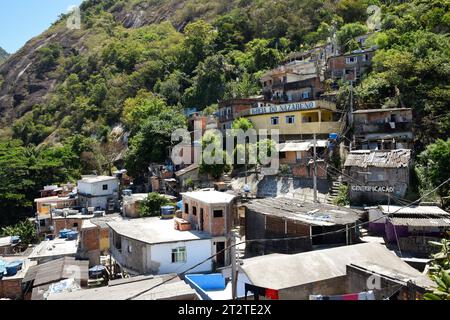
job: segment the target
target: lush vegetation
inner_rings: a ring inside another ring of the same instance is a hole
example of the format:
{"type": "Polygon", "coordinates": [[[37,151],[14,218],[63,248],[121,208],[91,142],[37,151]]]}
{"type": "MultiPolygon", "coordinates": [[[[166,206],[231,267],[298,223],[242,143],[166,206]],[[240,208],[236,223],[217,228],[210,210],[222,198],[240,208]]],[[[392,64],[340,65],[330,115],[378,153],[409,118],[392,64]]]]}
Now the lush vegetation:
{"type": "MultiPolygon", "coordinates": [[[[450,137],[446,141],[439,139],[434,143],[427,146],[427,147],[418,157],[418,162],[415,169],[420,183],[419,189],[422,194],[427,194],[432,190],[438,187],[446,181],[450,179],[450,174],[449,170],[450,166],[450,137]]],[[[449,206],[450,196],[450,184],[443,184],[436,192],[429,195],[427,200],[433,200],[438,199],[445,206],[449,206]]]]}
{"type": "Polygon", "coordinates": [[[34,223],[27,219],[14,225],[5,227],[1,229],[0,236],[20,236],[20,245],[22,249],[27,249],[28,245],[33,243],[37,240],[37,236],[36,227],[34,223]]]}
{"type": "Polygon", "coordinates": [[[349,189],[347,185],[342,184],[339,188],[338,193],[336,197],[333,201],[333,202],[335,205],[344,206],[350,205],[350,200],[349,189]]]}
{"type": "Polygon", "coordinates": [[[435,281],[437,285],[437,289],[432,292],[424,294],[424,300],[450,300],[450,241],[446,239],[442,239],[441,242],[430,242],[431,245],[439,247],[440,251],[432,256],[433,260],[429,269],[429,274],[431,278],[435,281]]]}
{"type": "MultiPolygon", "coordinates": [[[[450,120],[448,110],[449,92],[449,1],[422,1],[342,0],[337,3],[331,0],[281,0],[273,1],[251,0],[220,1],[186,0],[183,8],[170,11],[171,1],[109,0],[88,0],[82,4],[83,29],[74,31],[78,44],[69,50],[59,43],[53,43],[37,49],[34,67],[38,79],[55,79],[55,88],[44,104],[36,105],[14,122],[12,129],[3,128],[0,133],[4,140],[0,145],[0,225],[15,222],[23,216],[32,214],[32,200],[43,185],[77,179],[82,173],[111,172],[118,157],[122,159],[130,173],[139,181],[147,172],[149,163],[163,161],[170,145],[170,136],[174,129],[187,126],[183,108],[195,107],[208,113],[216,108],[218,100],[235,97],[245,97],[260,93],[259,78],[264,70],[275,67],[294,51],[301,51],[323,43],[335,33],[336,41],[347,51],[360,48],[353,38],[366,32],[367,6],[373,3],[382,7],[382,31],[375,34],[370,41],[379,46],[371,73],[361,79],[355,90],[358,107],[400,106],[413,107],[417,121],[417,145],[420,151],[438,138],[448,137],[450,120]],[[118,12],[134,11],[144,2],[159,13],[170,12],[165,21],[136,28],[126,28],[113,16],[118,12]],[[123,129],[123,136],[114,135],[118,128],[123,129]],[[124,157],[125,145],[122,141],[128,141],[128,149],[124,157]]],[[[203,165],[200,169],[216,178],[229,169],[226,165],[203,165]]],[[[49,32],[61,31],[67,18],[63,15],[49,32]]],[[[341,94],[349,88],[341,83],[341,94]]],[[[225,154],[213,155],[225,158],[225,154]]]]}
{"type": "Polygon", "coordinates": [[[164,196],[158,193],[150,193],[146,199],[139,204],[139,215],[142,217],[156,217],[161,215],[161,207],[164,206],[170,205],[174,205],[173,203],[164,196]]]}
{"type": "Polygon", "coordinates": [[[408,107],[413,108],[416,121],[416,147],[420,152],[437,138],[447,138],[450,134],[450,115],[449,111],[450,91],[449,81],[450,77],[450,43],[449,39],[450,25],[449,1],[432,0],[428,1],[416,0],[404,1],[395,5],[388,5],[390,1],[382,6],[383,15],[382,24],[382,31],[377,33],[370,40],[379,47],[373,61],[373,71],[361,83],[356,89],[358,102],[361,107],[381,106],[392,107],[408,107]]]}

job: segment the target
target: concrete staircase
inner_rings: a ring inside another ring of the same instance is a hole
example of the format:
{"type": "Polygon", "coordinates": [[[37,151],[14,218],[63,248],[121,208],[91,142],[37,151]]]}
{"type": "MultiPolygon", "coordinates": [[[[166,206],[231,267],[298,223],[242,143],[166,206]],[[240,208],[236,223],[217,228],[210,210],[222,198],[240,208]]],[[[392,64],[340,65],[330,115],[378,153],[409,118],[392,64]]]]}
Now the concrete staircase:
{"type": "Polygon", "coordinates": [[[342,176],[340,175],[332,181],[332,182],[329,195],[327,198],[327,203],[332,205],[335,199],[338,195],[340,187],[342,184],[342,176]]]}

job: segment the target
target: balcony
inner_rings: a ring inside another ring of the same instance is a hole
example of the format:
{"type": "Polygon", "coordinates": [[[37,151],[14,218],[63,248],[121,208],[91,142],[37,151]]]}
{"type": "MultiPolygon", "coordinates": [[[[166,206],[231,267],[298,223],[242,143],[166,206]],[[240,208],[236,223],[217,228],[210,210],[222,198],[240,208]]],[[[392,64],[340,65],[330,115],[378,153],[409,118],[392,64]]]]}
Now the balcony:
{"type": "MultiPolygon", "coordinates": [[[[341,128],[343,124],[342,122],[312,122],[308,123],[303,123],[299,124],[296,128],[294,128],[296,132],[292,133],[295,134],[295,133],[302,134],[315,134],[313,133],[320,134],[339,133],[341,132],[341,128]]],[[[291,130],[284,130],[282,129],[280,133],[284,134],[282,132],[282,131],[293,131],[291,130]]],[[[291,134],[290,132],[288,133],[285,134],[291,134]]]]}
{"type": "Polygon", "coordinates": [[[383,133],[404,132],[408,132],[412,131],[412,122],[384,122],[380,123],[375,122],[371,123],[355,123],[355,135],[363,135],[369,133],[383,133]]]}

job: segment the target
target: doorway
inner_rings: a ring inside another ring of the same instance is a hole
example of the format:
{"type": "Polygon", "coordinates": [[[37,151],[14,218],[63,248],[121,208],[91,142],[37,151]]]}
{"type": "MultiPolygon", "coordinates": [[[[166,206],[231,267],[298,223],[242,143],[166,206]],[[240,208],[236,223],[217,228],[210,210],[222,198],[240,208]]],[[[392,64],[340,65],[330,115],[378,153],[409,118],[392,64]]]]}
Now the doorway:
{"type": "Polygon", "coordinates": [[[216,245],[216,255],[217,253],[216,260],[216,265],[219,269],[220,268],[225,266],[225,242],[217,242],[216,245]]]}
{"type": "Polygon", "coordinates": [[[200,208],[200,231],[204,231],[204,209],[202,208],[200,208]]]}

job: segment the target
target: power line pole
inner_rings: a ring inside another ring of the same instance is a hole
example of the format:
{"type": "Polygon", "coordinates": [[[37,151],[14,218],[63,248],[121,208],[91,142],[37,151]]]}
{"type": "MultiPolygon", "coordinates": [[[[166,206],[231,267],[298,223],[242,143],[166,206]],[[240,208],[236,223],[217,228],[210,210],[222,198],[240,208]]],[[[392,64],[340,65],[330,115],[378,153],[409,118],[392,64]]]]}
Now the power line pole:
{"type": "Polygon", "coordinates": [[[230,252],[231,256],[231,269],[232,275],[231,273],[232,289],[232,300],[236,300],[237,298],[237,270],[236,249],[236,240],[235,236],[233,232],[231,232],[231,248],[230,252]]]}
{"type": "Polygon", "coordinates": [[[353,107],[354,109],[353,102],[353,80],[351,80],[350,83],[350,102],[349,119],[349,125],[352,126],[353,124],[353,107]]]}
{"type": "Polygon", "coordinates": [[[318,202],[317,199],[317,154],[316,149],[317,144],[316,135],[314,132],[314,146],[313,150],[314,154],[314,172],[313,176],[314,194],[314,201],[315,203],[318,202]]]}

